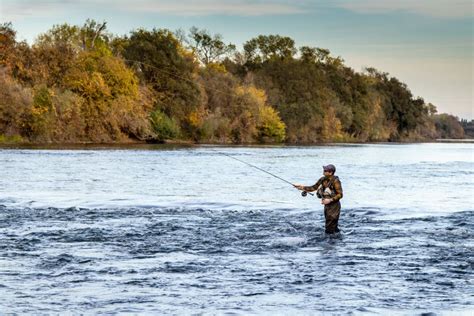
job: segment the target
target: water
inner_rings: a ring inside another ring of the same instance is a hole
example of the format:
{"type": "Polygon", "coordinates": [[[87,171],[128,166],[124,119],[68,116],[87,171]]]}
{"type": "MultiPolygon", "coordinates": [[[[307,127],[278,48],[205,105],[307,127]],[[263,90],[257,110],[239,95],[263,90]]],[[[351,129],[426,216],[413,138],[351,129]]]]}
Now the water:
{"type": "Polygon", "coordinates": [[[0,151],[0,313],[75,313],[188,314],[199,313],[224,314],[312,314],[316,312],[333,314],[386,314],[409,315],[433,312],[445,315],[471,314],[474,309],[473,288],[474,238],[474,144],[437,144],[391,145],[372,144],[304,147],[218,147],[168,148],[149,146],[120,149],[45,150],[5,149],[0,151]],[[322,164],[335,163],[344,189],[343,208],[340,221],[343,236],[325,236],[321,205],[315,197],[302,197],[289,185],[218,153],[224,152],[256,165],[291,181],[311,185],[319,178],[322,164]]]}

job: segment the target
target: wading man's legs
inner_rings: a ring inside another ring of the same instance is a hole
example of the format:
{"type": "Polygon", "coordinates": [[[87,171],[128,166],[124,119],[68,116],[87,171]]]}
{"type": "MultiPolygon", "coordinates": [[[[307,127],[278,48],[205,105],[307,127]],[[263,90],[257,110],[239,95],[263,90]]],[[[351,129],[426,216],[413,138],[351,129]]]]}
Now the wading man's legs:
{"type": "Polygon", "coordinates": [[[339,201],[325,205],[324,209],[325,221],[325,232],[329,234],[339,232],[338,225],[338,220],[340,215],[341,205],[339,201]]]}

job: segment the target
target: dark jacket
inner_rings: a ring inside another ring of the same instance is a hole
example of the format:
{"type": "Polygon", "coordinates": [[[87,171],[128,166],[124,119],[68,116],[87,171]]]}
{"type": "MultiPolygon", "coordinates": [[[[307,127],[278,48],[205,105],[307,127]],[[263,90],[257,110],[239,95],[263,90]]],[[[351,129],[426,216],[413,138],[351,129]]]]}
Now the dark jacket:
{"type": "Polygon", "coordinates": [[[343,196],[343,192],[341,183],[338,177],[333,175],[334,176],[326,177],[324,176],[319,179],[313,186],[304,187],[304,190],[309,191],[313,191],[317,190],[320,185],[322,184],[324,189],[325,188],[330,187],[330,188],[335,194],[330,198],[332,198],[334,202],[339,201],[343,196]]]}

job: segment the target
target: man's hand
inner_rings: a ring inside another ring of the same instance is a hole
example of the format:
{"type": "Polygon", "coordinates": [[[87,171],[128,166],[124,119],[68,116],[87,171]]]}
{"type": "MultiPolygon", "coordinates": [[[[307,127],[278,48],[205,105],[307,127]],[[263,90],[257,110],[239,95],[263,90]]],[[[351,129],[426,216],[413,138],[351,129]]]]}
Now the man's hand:
{"type": "Polygon", "coordinates": [[[332,202],[332,199],[330,199],[324,198],[326,199],[322,199],[321,204],[327,205],[328,204],[332,202]]]}
{"type": "Polygon", "coordinates": [[[299,190],[304,190],[304,186],[300,184],[293,184],[293,186],[299,190]]]}

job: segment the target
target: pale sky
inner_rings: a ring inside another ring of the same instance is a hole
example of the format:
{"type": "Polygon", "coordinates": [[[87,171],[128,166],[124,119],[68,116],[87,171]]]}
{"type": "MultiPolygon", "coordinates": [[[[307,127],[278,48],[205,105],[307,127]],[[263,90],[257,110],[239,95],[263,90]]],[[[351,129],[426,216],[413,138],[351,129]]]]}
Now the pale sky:
{"type": "Polygon", "coordinates": [[[438,107],[439,112],[450,113],[462,118],[474,119],[473,96],[473,31],[474,27],[473,4],[471,0],[262,0],[136,0],[132,1],[118,0],[0,0],[0,22],[12,22],[18,33],[18,38],[32,43],[38,34],[46,31],[54,24],[66,23],[82,25],[87,18],[108,22],[109,31],[116,34],[125,34],[137,27],[151,28],[188,29],[192,26],[208,29],[212,33],[221,33],[225,41],[235,43],[239,48],[246,41],[260,34],[277,34],[293,37],[298,47],[305,45],[327,48],[335,55],[344,58],[347,65],[358,71],[367,66],[371,66],[398,78],[407,84],[415,96],[420,96],[438,107]]]}

